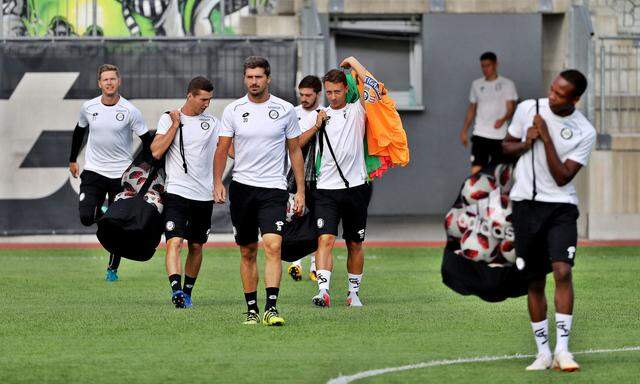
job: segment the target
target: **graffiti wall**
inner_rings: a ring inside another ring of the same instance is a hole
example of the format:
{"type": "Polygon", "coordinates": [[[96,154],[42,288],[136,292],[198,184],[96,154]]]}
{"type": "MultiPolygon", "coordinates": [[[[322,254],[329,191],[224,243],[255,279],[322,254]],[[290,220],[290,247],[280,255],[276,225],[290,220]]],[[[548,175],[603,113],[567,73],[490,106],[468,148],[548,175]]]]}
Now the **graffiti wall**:
{"type": "MultiPolygon", "coordinates": [[[[90,36],[127,37],[166,36],[171,37],[204,36],[222,33],[221,0],[3,0],[3,37],[40,36],[90,36]]],[[[224,0],[225,34],[234,34],[234,22],[241,13],[254,13],[256,9],[256,0],[224,0]]]]}

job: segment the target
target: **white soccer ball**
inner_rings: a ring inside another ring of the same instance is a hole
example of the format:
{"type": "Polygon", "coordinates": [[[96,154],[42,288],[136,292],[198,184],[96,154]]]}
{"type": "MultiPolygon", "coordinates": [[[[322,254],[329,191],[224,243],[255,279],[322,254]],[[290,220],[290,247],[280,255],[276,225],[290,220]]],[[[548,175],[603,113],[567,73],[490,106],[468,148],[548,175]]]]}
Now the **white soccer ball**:
{"type": "Polygon", "coordinates": [[[161,196],[153,191],[149,191],[144,195],[144,199],[147,203],[151,204],[157,209],[159,213],[162,213],[163,211],[164,206],[164,202],[161,196]]]}
{"type": "Polygon", "coordinates": [[[447,235],[453,238],[460,239],[465,231],[460,227],[459,223],[459,219],[461,215],[465,213],[466,209],[463,207],[454,207],[449,211],[445,217],[444,225],[447,235]]]}
{"type": "Polygon", "coordinates": [[[498,164],[494,170],[494,178],[498,187],[500,187],[505,191],[509,191],[513,185],[514,181],[513,173],[514,169],[513,164],[498,164]]]}
{"type": "Polygon", "coordinates": [[[464,183],[461,193],[465,204],[469,205],[477,203],[478,201],[488,197],[490,192],[496,189],[497,187],[494,176],[481,173],[476,173],[467,179],[464,183]]]}
{"type": "Polygon", "coordinates": [[[511,224],[511,219],[512,211],[511,202],[508,195],[504,194],[501,194],[501,189],[499,188],[493,191],[492,191],[488,199],[488,204],[485,218],[491,226],[491,232],[493,236],[499,239],[503,239],[505,235],[504,232],[506,227],[511,224]]]}
{"type": "Polygon", "coordinates": [[[129,191],[130,190],[126,190],[119,193],[115,196],[114,201],[117,201],[121,199],[126,199],[134,197],[136,195],[135,192],[129,191]]]}
{"type": "Polygon", "coordinates": [[[499,240],[492,236],[491,237],[489,224],[485,221],[476,221],[475,226],[465,232],[460,242],[461,252],[464,257],[474,261],[483,261],[489,263],[497,256],[497,247],[499,244],[499,240]]]}

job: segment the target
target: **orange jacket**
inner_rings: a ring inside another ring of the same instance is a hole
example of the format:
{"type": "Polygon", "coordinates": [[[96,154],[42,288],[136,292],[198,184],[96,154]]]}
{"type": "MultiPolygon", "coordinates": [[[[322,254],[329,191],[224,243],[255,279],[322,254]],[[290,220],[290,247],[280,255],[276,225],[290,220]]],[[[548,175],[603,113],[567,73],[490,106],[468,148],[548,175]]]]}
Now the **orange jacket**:
{"type": "Polygon", "coordinates": [[[368,72],[364,82],[358,81],[359,92],[362,96],[366,112],[366,136],[369,154],[381,157],[389,157],[391,165],[396,166],[406,166],[410,160],[410,153],[405,130],[403,128],[402,122],[396,108],[395,101],[388,95],[383,83],[379,82],[368,72]]]}

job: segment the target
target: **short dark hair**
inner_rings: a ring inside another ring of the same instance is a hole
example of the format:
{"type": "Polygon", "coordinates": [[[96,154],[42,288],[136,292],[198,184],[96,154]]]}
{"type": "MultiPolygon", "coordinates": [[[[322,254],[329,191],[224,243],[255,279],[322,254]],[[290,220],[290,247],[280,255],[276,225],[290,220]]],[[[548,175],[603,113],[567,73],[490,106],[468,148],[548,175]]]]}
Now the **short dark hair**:
{"type": "Polygon", "coordinates": [[[495,63],[496,61],[497,63],[497,57],[495,53],[490,51],[483,53],[480,57],[480,61],[489,60],[495,63]]]}
{"type": "Polygon", "coordinates": [[[97,73],[99,81],[101,78],[101,74],[104,72],[111,71],[115,71],[118,78],[120,77],[120,75],[118,67],[112,64],[102,64],[98,69],[97,73]]]}
{"type": "Polygon", "coordinates": [[[342,83],[346,86],[348,86],[347,79],[345,73],[341,70],[337,69],[333,69],[329,71],[323,76],[323,82],[338,83],[342,83]]]}
{"type": "Polygon", "coordinates": [[[259,68],[263,68],[266,76],[270,76],[270,65],[268,61],[264,57],[256,56],[250,56],[245,59],[244,64],[244,68],[243,73],[246,73],[246,70],[250,68],[250,69],[259,68]]]}
{"type": "Polygon", "coordinates": [[[570,70],[565,70],[560,73],[560,76],[570,83],[574,86],[573,95],[575,97],[581,97],[585,91],[588,85],[588,82],[586,78],[580,71],[573,69],[568,69],[570,70]]]}
{"type": "Polygon", "coordinates": [[[207,78],[203,76],[195,76],[189,83],[188,87],[187,92],[193,95],[197,95],[198,91],[202,90],[208,92],[213,92],[213,83],[207,78]]]}
{"type": "Polygon", "coordinates": [[[299,90],[301,88],[312,88],[315,93],[319,93],[322,89],[322,85],[320,79],[316,76],[312,75],[308,75],[301,80],[298,86],[299,90]]]}

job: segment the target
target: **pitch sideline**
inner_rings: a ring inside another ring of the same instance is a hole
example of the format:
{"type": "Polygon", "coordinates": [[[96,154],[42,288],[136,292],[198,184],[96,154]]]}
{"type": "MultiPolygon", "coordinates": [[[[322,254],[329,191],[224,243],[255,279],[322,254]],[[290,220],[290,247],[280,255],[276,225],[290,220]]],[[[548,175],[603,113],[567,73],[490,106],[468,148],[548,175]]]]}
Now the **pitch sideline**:
{"type": "MultiPolygon", "coordinates": [[[[336,378],[330,379],[326,384],[346,384],[366,378],[391,373],[431,367],[438,366],[444,366],[471,363],[500,361],[529,358],[535,357],[535,355],[513,354],[515,355],[491,356],[438,360],[434,360],[426,362],[408,365],[364,371],[352,375],[344,376],[342,375],[336,378]]],[[[636,351],[640,351],[640,346],[627,347],[612,349],[592,349],[583,351],[573,352],[574,355],[623,352],[636,351]]]]}

